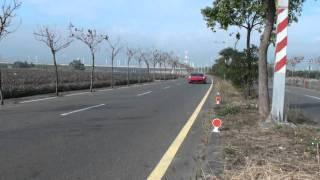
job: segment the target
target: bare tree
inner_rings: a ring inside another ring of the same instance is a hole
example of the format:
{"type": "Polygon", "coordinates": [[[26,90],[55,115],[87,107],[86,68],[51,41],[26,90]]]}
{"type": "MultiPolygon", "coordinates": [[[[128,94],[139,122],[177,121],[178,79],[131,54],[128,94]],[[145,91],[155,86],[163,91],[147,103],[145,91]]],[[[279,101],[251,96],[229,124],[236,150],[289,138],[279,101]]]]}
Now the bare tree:
{"type": "Polygon", "coordinates": [[[141,67],[142,69],[142,62],[143,62],[145,57],[145,53],[141,50],[138,50],[137,55],[136,53],[136,58],[138,62],[138,68],[139,66],[138,70],[139,68],[138,73],[138,82],[140,85],[141,81],[141,77],[142,73],[141,67]]]}
{"type": "Polygon", "coordinates": [[[178,75],[181,76],[183,72],[184,64],[178,61],[177,65],[178,71],[178,75]]]}
{"type": "Polygon", "coordinates": [[[164,62],[163,60],[164,58],[163,52],[159,52],[159,56],[157,60],[157,61],[159,65],[160,76],[160,80],[162,80],[162,66],[164,62]]]}
{"type": "Polygon", "coordinates": [[[93,92],[94,85],[94,81],[95,63],[95,54],[97,50],[99,44],[101,44],[104,40],[108,40],[109,39],[107,35],[97,33],[97,31],[93,29],[83,30],[85,29],[79,29],[70,24],[70,29],[71,37],[72,37],[80,41],[86,45],[89,49],[91,54],[92,60],[92,67],[90,85],[90,91],[93,92]]]}
{"type": "Polygon", "coordinates": [[[166,76],[167,72],[167,64],[168,60],[170,57],[169,53],[165,53],[167,52],[163,53],[162,52],[161,59],[162,63],[164,67],[164,80],[168,79],[167,78],[166,76]]]}
{"type": "Polygon", "coordinates": [[[126,51],[127,59],[127,84],[129,87],[130,83],[130,63],[131,61],[134,57],[136,53],[136,50],[131,48],[127,47],[126,51]]]}
{"type": "Polygon", "coordinates": [[[156,79],[155,75],[156,77],[156,67],[159,62],[160,52],[158,50],[154,50],[152,53],[153,59],[152,57],[153,72],[153,81],[157,80],[156,79]]]}
{"type": "Polygon", "coordinates": [[[320,71],[320,57],[317,57],[315,63],[316,61],[316,63],[318,66],[318,71],[320,71]]]}
{"type": "Polygon", "coordinates": [[[179,61],[179,57],[178,56],[174,56],[174,58],[173,56],[171,60],[170,58],[169,64],[171,65],[172,71],[170,72],[173,72],[175,76],[176,74],[177,76],[176,69],[178,67],[179,61]]]}
{"type": "Polygon", "coordinates": [[[119,37],[115,43],[112,43],[110,39],[107,39],[107,41],[109,45],[111,53],[110,56],[112,66],[111,79],[111,88],[115,87],[114,86],[114,61],[117,55],[118,55],[122,48],[119,44],[120,44],[120,40],[119,37]]]}
{"type": "Polygon", "coordinates": [[[36,40],[37,40],[46,44],[47,47],[49,47],[53,58],[53,64],[54,62],[56,80],[55,85],[55,91],[57,97],[59,94],[59,79],[57,63],[56,58],[56,53],[63,49],[67,48],[72,42],[72,40],[70,39],[65,39],[64,41],[60,33],[56,31],[51,29],[47,26],[42,26],[44,27],[41,27],[37,30],[34,33],[36,40]]]}
{"type": "Polygon", "coordinates": [[[147,72],[148,80],[150,80],[150,63],[154,62],[153,61],[153,56],[151,52],[145,52],[143,58],[143,60],[147,67],[147,72]]]}
{"type": "Polygon", "coordinates": [[[301,63],[302,60],[303,62],[304,57],[302,56],[296,56],[298,57],[293,57],[293,58],[288,60],[288,62],[292,67],[292,78],[294,76],[295,68],[297,64],[301,63]]]}
{"type": "MultiPolygon", "coordinates": [[[[9,34],[14,32],[15,30],[16,29],[11,29],[13,25],[13,21],[16,16],[16,11],[20,8],[22,3],[20,1],[16,0],[13,0],[8,3],[6,2],[8,1],[3,1],[1,5],[0,16],[0,41],[7,37],[9,34]]],[[[0,102],[2,106],[4,103],[4,99],[2,81],[2,71],[0,66],[0,102]]]]}

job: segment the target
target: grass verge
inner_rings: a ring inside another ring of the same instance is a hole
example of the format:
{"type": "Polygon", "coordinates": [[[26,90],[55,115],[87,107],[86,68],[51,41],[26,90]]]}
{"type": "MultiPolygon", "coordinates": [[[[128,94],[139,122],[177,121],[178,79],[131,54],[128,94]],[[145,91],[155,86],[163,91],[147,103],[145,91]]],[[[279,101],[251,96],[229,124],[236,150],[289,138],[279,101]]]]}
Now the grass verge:
{"type": "Polygon", "coordinates": [[[227,82],[217,79],[217,89],[221,94],[223,98],[223,104],[215,108],[215,115],[223,120],[223,128],[221,129],[220,140],[222,148],[223,173],[219,174],[214,174],[201,178],[204,179],[226,179],[235,180],[268,179],[272,180],[289,179],[295,179],[312,180],[320,179],[320,159],[319,155],[320,131],[316,124],[305,118],[299,111],[293,110],[289,111],[288,116],[288,120],[295,123],[296,127],[291,127],[280,125],[274,125],[270,128],[264,128],[261,124],[264,120],[259,118],[256,100],[253,99],[249,100],[244,99],[241,94],[227,82]]]}

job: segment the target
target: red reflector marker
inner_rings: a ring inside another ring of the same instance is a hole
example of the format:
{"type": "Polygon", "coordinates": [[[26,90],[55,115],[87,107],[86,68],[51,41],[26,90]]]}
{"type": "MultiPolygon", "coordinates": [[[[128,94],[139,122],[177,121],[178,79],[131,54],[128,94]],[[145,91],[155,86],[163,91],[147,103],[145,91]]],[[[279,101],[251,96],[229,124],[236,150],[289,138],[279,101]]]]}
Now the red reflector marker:
{"type": "Polygon", "coordinates": [[[220,132],[219,129],[222,125],[222,121],[219,119],[217,118],[212,120],[212,125],[214,128],[212,132],[219,133],[220,132]]]}

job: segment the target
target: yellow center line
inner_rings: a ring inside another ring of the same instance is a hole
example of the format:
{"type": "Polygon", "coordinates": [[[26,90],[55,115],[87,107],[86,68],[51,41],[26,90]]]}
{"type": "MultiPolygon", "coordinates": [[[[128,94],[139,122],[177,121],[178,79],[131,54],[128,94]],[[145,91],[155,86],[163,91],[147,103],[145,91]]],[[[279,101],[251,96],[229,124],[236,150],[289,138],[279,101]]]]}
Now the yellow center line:
{"type": "Polygon", "coordinates": [[[180,147],[188,134],[192,126],[196,120],[202,108],[211,92],[213,87],[213,83],[211,83],[211,85],[209,89],[195,110],[175,139],[165,153],[157,165],[148,177],[147,179],[150,180],[161,180],[175,156],[180,147]]]}

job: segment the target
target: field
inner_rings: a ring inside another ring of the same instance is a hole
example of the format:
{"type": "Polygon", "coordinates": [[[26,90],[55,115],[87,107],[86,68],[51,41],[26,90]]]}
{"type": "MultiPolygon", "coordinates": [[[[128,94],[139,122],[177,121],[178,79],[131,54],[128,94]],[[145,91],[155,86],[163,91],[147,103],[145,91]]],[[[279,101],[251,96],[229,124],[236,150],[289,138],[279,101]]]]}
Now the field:
{"type": "MultiPolygon", "coordinates": [[[[4,95],[5,98],[13,98],[33,95],[51,93],[55,92],[55,74],[53,69],[24,69],[20,68],[18,69],[12,68],[14,69],[2,69],[2,76],[4,95]]],[[[90,85],[90,70],[81,71],[79,70],[74,70],[64,69],[59,71],[59,79],[60,77],[59,91],[65,91],[85,89],[89,89],[90,85]]],[[[111,78],[111,72],[98,70],[95,74],[94,83],[94,88],[106,87],[110,86],[111,78]]],[[[127,84],[125,72],[114,72],[114,83],[117,85],[123,85],[127,84]]],[[[133,84],[138,82],[139,74],[136,72],[131,72],[130,79],[130,83],[133,84]]],[[[141,82],[152,81],[152,74],[148,75],[148,73],[142,72],[141,78],[141,82]]],[[[166,77],[168,79],[177,78],[173,75],[167,74],[166,77]]],[[[156,79],[162,78],[165,76],[156,73],[156,79]]]]}

